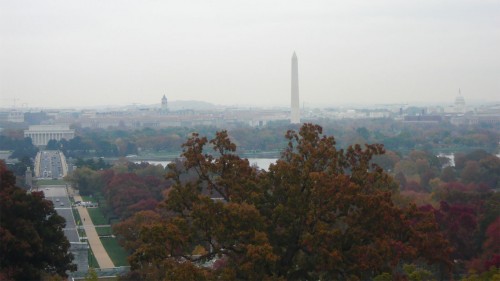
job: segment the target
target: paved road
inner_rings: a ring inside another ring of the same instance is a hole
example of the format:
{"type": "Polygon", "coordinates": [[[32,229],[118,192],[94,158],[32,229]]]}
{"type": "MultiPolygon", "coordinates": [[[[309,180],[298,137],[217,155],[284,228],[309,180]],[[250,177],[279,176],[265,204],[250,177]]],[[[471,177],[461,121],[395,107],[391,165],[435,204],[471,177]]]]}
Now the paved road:
{"type": "Polygon", "coordinates": [[[39,169],[38,173],[34,173],[41,178],[61,178],[66,175],[64,173],[62,157],[61,152],[54,150],[48,150],[44,151],[40,151],[38,156],[41,156],[36,158],[40,160],[39,165],[37,165],[39,169]]]}
{"type": "MultiPolygon", "coordinates": [[[[79,213],[82,220],[83,226],[84,226],[88,241],[100,268],[114,268],[115,266],[102,244],[96,231],[89,214],[86,207],[78,206],[77,208],[79,213]]],[[[74,199],[76,201],[83,201],[81,197],[75,194],[74,199]]]]}
{"type": "Polygon", "coordinates": [[[52,201],[55,209],[57,213],[61,216],[65,218],[66,222],[66,226],[63,230],[70,243],[71,242],[80,242],[79,236],[77,231],[76,226],[75,220],[71,208],[71,204],[67,194],[66,186],[62,185],[44,185],[41,190],[43,190],[46,199],[52,201]]]}
{"type": "Polygon", "coordinates": [[[86,272],[89,266],[88,259],[88,248],[86,243],[81,243],[77,228],[76,227],[75,220],[68,195],[68,191],[65,185],[44,185],[39,189],[44,192],[46,199],[52,201],[55,209],[58,214],[65,218],[66,222],[66,226],[63,230],[66,237],[72,243],[70,251],[76,256],[72,263],[77,264],[78,271],[82,272],[86,272]]]}

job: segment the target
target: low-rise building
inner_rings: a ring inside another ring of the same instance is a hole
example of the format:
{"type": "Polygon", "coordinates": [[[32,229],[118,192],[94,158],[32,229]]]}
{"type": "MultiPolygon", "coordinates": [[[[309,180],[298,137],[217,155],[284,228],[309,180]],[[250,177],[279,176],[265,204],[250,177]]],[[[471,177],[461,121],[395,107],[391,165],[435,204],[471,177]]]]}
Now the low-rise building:
{"type": "Polygon", "coordinates": [[[66,125],[31,125],[28,130],[24,130],[24,138],[29,137],[32,139],[32,143],[37,146],[46,146],[49,141],[52,140],[61,141],[59,140],[64,139],[69,140],[74,138],[75,134],[75,130],[71,129],[66,125]]]}

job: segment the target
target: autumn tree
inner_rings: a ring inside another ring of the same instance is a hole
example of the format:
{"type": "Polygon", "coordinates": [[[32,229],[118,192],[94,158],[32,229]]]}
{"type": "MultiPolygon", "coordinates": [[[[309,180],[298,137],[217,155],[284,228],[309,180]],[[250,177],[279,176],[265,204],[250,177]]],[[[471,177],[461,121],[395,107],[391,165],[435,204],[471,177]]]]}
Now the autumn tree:
{"type": "Polygon", "coordinates": [[[456,173],[454,167],[450,166],[448,166],[444,168],[443,169],[441,172],[441,180],[445,182],[451,182],[456,180],[456,173]]]}
{"type": "Polygon", "coordinates": [[[45,200],[43,192],[36,192],[28,193],[24,190],[15,186],[15,179],[11,172],[7,170],[4,162],[0,161],[0,212],[1,216],[0,225],[0,280],[38,280],[44,274],[66,276],[67,271],[76,269],[72,262],[73,256],[69,252],[70,244],[64,235],[65,219],[57,214],[51,201],[45,200]]]}
{"type": "Polygon", "coordinates": [[[103,193],[113,214],[121,218],[126,218],[141,210],[153,210],[162,198],[162,191],[167,187],[164,179],[149,175],[142,175],[141,177],[142,172],[147,173],[149,169],[144,170],[140,170],[135,173],[112,173],[112,175],[107,181],[103,190],[103,193]]]}
{"type": "Polygon", "coordinates": [[[483,251],[481,255],[469,263],[469,268],[476,272],[482,272],[490,270],[492,268],[496,268],[500,271],[500,216],[496,220],[489,225],[486,231],[486,239],[482,245],[483,251]]]}
{"type": "Polygon", "coordinates": [[[479,163],[476,161],[468,161],[463,169],[460,176],[461,176],[461,180],[465,183],[469,183],[478,182],[481,180],[480,167],[479,163]]]}
{"type": "Polygon", "coordinates": [[[439,232],[433,215],[420,211],[414,206],[403,209],[392,204],[392,193],[397,187],[391,178],[378,166],[370,162],[372,157],[384,153],[382,145],[351,146],[344,150],[337,150],[334,137],[322,135],[322,127],[306,123],[298,132],[290,130],[286,133],[287,146],[279,160],[266,171],[260,171],[236,154],[236,146],[225,131],[218,132],[213,140],[193,134],[183,146],[183,161],[181,165],[171,164],[168,176],[174,182],[159,210],[163,218],[152,224],[144,225],[140,232],[140,244],[130,258],[132,270],[129,276],[144,280],[160,279],[177,280],[194,275],[198,280],[232,280],[236,279],[255,280],[366,280],[385,272],[397,277],[397,268],[406,263],[419,261],[441,265],[444,272],[450,265],[447,242],[439,232]],[[195,180],[186,180],[184,174],[195,172],[195,180]],[[217,260],[211,267],[208,262],[217,260]],[[200,245],[206,251],[199,251],[200,245]],[[207,153],[206,146],[212,147],[207,153]]]}
{"type": "Polygon", "coordinates": [[[149,210],[141,211],[136,213],[131,217],[127,219],[113,225],[113,232],[116,236],[120,244],[127,250],[132,252],[139,248],[140,244],[140,232],[143,227],[157,223],[161,218],[159,214],[153,211],[149,210]]]}
{"type": "MultiPolygon", "coordinates": [[[[461,204],[450,204],[442,200],[438,209],[433,209],[437,220],[441,228],[444,232],[453,248],[452,257],[455,260],[464,261],[473,258],[478,251],[475,244],[477,233],[478,219],[476,210],[473,205],[461,204]]],[[[433,208],[427,205],[428,208],[433,208]]]]}
{"type": "Polygon", "coordinates": [[[485,265],[484,265],[486,269],[490,269],[490,267],[495,267],[500,269],[500,234],[499,236],[500,230],[500,216],[488,227],[487,232],[487,238],[483,245],[484,250],[483,254],[486,260],[485,265]]]}

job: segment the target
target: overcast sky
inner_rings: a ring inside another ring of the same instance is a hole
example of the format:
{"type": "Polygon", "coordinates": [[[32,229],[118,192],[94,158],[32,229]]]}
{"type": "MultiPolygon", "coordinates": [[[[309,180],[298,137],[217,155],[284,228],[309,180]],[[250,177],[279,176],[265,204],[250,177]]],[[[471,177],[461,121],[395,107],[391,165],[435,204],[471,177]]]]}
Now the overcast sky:
{"type": "Polygon", "coordinates": [[[290,105],[291,55],[296,51],[299,64],[300,103],[306,105],[337,105],[349,103],[453,103],[460,87],[466,101],[500,101],[500,0],[355,0],[295,1],[287,0],[143,1],[114,0],[50,1],[0,0],[0,106],[53,107],[142,104],[156,104],[165,93],[169,100],[197,100],[226,105],[290,105]]]}

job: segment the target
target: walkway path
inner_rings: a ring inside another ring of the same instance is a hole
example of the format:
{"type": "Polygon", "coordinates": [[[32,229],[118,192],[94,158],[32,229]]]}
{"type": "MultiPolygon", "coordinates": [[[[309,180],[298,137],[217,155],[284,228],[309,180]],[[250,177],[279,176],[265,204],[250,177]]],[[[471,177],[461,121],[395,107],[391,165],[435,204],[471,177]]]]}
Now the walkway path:
{"type": "MultiPolygon", "coordinates": [[[[95,229],[95,227],[88,212],[87,208],[81,206],[77,206],[78,211],[80,215],[82,221],[81,222],[84,226],[88,241],[95,257],[98,263],[100,268],[113,268],[115,267],[113,263],[108,254],[103,246],[101,241],[95,229]]],[[[74,195],[74,201],[83,201],[81,197],[77,195],[74,195]]]]}

